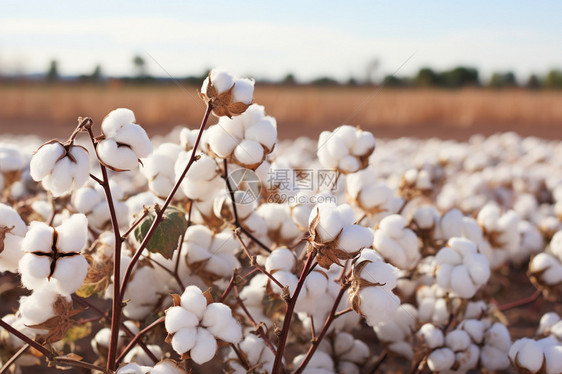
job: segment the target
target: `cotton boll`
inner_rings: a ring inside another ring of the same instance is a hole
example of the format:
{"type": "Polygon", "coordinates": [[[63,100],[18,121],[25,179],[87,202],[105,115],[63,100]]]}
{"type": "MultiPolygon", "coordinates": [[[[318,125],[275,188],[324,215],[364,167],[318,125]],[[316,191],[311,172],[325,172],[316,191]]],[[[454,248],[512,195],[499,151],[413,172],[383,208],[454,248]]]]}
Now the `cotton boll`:
{"type": "Polygon", "coordinates": [[[199,324],[199,320],[195,314],[189,311],[182,307],[178,306],[175,306],[170,308],[166,311],[165,326],[168,333],[172,334],[183,328],[190,328],[195,327],[199,324]]]}
{"type": "Polygon", "coordinates": [[[533,373],[535,373],[539,370],[543,363],[543,351],[538,343],[532,339],[524,338],[516,341],[511,347],[509,351],[509,356],[512,362],[528,370],[533,373]]]}
{"type": "MultiPolygon", "coordinates": [[[[124,359],[125,362],[134,362],[140,365],[149,366],[153,364],[152,360],[144,351],[141,346],[136,346],[130,350],[127,354],[124,359]]],[[[148,350],[153,353],[157,357],[162,357],[162,350],[160,346],[152,344],[153,345],[147,345],[148,350]]],[[[155,373],[154,368],[151,372],[151,374],[155,373]]],[[[164,372],[165,374],[170,372],[164,372]]]]}
{"type": "Polygon", "coordinates": [[[215,339],[206,329],[199,327],[197,330],[197,338],[194,347],[190,350],[190,355],[194,362],[200,365],[209,361],[214,357],[217,349],[217,343],[215,339]]]}
{"type": "Polygon", "coordinates": [[[130,109],[123,108],[119,108],[112,111],[106,116],[102,122],[101,128],[103,133],[108,137],[112,137],[116,134],[118,130],[127,125],[136,122],[134,114],[130,109]]]}
{"type": "Polygon", "coordinates": [[[136,154],[137,158],[141,158],[146,157],[153,151],[153,147],[144,129],[140,126],[136,124],[130,124],[125,126],[118,130],[114,137],[115,141],[118,143],[127,144],[132,150],[136,154]]]}
{"type": "Polygon", "coordinates": [[[367,131],[358,131],[356,134],[356,140],[354,144],[351,148],[352,150],[352,154],[356,156],[361,156],[372,152],[375,147],[375,139],[372,133],[367,131]]]}
{"type": "Polygon", "coordinates": [[[562,345],[558,344],[559,345],[549,345],[544,348],[544,354],[546,366],[546,374],[556,374],[562,372],[562,345]]]}
{"type": "Polygon", "coordinates": [[[372,325],[391,318],[400,304],[400,300],[397,296],[381,287],[366,287],[359,292],[361,303],[361,311],[366,317],[369,324],[372,325]]]}
{"type": "Polygon", "coordinates": [[[235,148],[234,152],[234,156],[241,164],[250,166],[255,165],[259,163],[263,160],[264,154],[264,150],[261,144],[253,140],[245,139],[235,148]]]}
{"type": "Polygon", "coordinates": [[[56,264],[55,270],[52,277],[56,282],[56,288],[58,292],[64,295],[69,295],[79,289],[87,275],[88,271],[88,263],[83,255],[76,255],[70,257],[59,259],[56,264]]]}
{"type": "Polygon", "coordinates": [[[196,286],[188,286],[185,290],[181,297],[181,306],[191,312],[195,314],[200,321],[203,317],[207,306],[207,301],[203,295],[200,289],[196,286]]]}
{"type": "Polygon", "coordinates": [[[232,98],[232,102],[241,102],[248,105],[252,103],[253,99],[254,86],[255,82],[254,80],[245,78],[241,78],[234,81],[234,87],[232,93],[233,97],[232,98]]]}
{"type": "Polygon", "coordinates": [[[36,151],[30,162],[30,174],[34,181],[39,181],[48,176],[52,171],[58,159],[60,159],[64,152],[63,146],[60,143],[56,142],[54,143],[49,143],[42,146],[36,151]]]}
{"type": "Polygon", "coordinates": [[[465,350],[468,348],[471,342],[469,335],[465,331],[461,330],[454,330],[447,334],[445,338],[445,344],[455,352],[465,350]]]}
{"type": "Polygon", "coordinates": [[[67,253],[70,252],[80,252],[86,245],[88,232],[87,231],[88,222],[86,216],[82,214],[74,214],[61,225],[56,228],[58,234],[56,246],[59,251],[67,253]]]}
{"type": "Polygon", "coordinates": [[[277,133],[276,122],[274,118],[269,116],[267,116],[262,119],[258,121],[253,125],[247,128],[244,134],[245,139],[254,140],[258,142],[267,148],[267,149],[272,150],[275,143],[277,139],[277,133]]]}
{"type": "Polygon", "coordinates": [[[548,332],[551,328],[553,326],[560,321],[560,316],[555,312],[549,312],[544,314],[541,318],[539,322],[539,327],[537,331],[537,334],[548,334],[548,332]]]}
{"type": "Polygon", "coordinates": [[[171,343],[172,347],[177,353],[182,354],[188,351],[194,347],[197,341],[199,331],[204,329],[193,327],[187,328],[181,328],[173,335],[171,343]]]}
{"type": "Polygon", "coordinates": [[[455,361],[455,356],[454,352],[450,349],[446,348],[441,348],[433,351],[428,357],[427,362],[429,369],[435,372],[443,371],[450,369],[453,365],[455,361]]]}
{"type": "Polygon", "coordinates": [[[429,348],[432,349],[443,345],[445,340],[444,339],[443,332],[432,324],[426,323],[419,329],[418,334],[422,337],[429,348]]]}
{"type": "Polygon", "coordinates": [[[210,127],[208,131],[209,141],[209,146],[214,153],[218,156],[222,158],[227,158],[234,150],[238,144],[237,139],[219,125],[215,125],[210,127]]]}
{"type": "Polygon", "coordinates": [[[274,250],[268,257],[265,264],[265,267],[268,272],[272,272],[274,270],[279,270],[290,271],[295,266],[296,260],[294,253],[287,248],[283,247],[274,250]]]}
{"type": "Polygon", "coordinates": [[[478,320],[470,319],[466,319],[460,323],[459,328],[467,332],[471,337],[474,342],[479,344],[483,341],[485,333],[485,325],[482,321],[478,320]]]}
{"type": "MultiPolygon", "coordinates": [[[[224,69],[217,68],[211,70],[209,77],[210,77],[210,81],[216,90],[218,94],[228,91],[235,84],[235,80],[233,76],[224,69]]],[[[206,92],[205,91],[202,87],[202,92],[206,92]]]]}
{"type": "MultiPolygon", "coordinates": [[[[218,331],[228,325],[232,316],[230,308],[226,305],[222,303],[212,303],[207,306],[205,311],[204,316],[202,320],[202,325],[210,329],[208,330],[214,329],[218,331]]],[[[210,332],[213,333],[213,331],[210,332]]]]}
{"type": "Polygon", "coordinates": [[[175,362],[170,360],[165,360],[158,363],[150,370],[150,374],[185,374],[185,370],[175,362]]]}
{"type": "Polygon", "coordinates": [[[96,149],[99,158],[104,164],[117,170],[134,170],[138,164],[138,158],[131,148],[125,145],[119,146],[113,138],[109,138],[101,141],[98,145],[96,149]]]}
{"type": "Polygon", "coordinates": [[[358,170],[359,170],[360,166],[359,160],[357,158],[350,155],[349,155],[342,157],[338,165],[339,169],[340,169],[346,172],[354,172],[358,170]]]}
{"type": "Polygon", "coordinates": [[[144,374],[148,373],[151,368],[149,367],[142,367],[135,363],[130,363],[123,366],[117,370],[116,374],[144,374]]]}

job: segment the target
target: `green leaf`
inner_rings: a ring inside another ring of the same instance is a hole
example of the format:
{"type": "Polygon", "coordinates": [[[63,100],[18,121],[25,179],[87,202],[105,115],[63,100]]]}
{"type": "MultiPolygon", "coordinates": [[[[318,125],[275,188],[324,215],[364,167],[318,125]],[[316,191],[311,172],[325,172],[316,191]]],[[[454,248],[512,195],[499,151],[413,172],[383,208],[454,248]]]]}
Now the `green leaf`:
{"type": "MultiPolygon", "coordinates": [[[[167,259],[172,259],[174,250],[178,247],[180,238],[184,235],[188,225],[185,217],[185,213],[179,209],[174,207],[168,207],[165,212],[161,221],[148,243],[146,247],[150,253],[159,253],[167,259]]],[[[134,232],[135,238],[139,243],[143,241],[156,217],[156,214],[153,210],[137,227],[134,232]]]]}

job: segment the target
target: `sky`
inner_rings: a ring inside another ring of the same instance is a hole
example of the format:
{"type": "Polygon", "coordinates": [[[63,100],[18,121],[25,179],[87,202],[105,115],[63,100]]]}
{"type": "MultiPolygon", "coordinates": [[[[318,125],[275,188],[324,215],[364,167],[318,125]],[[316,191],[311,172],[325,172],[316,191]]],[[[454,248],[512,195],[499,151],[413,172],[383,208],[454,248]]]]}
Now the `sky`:
{"type": "Polygon", "coordinates": [[[425,65],[441,71],[460,65],[477,67],[485,78],[495,71],[514,71],[521,81],[531,73],[543,74],[554,68],[562,68],[562,2],[558,1],[420,1],[329,1],[325,0],[269,2],[243,1],[165,1],[125,0],[121,1],[33,0],[0,0],[0,72],[13,74],[46,72],[50,60],[57,59],[61,73],[67,75],[90,74],[99,63],[106,75],[133,75],[132,56],[140,54],[146,61],[151,75],[180,77],[200,74],[210,68],[220,66],[239,74],[268,79],[279,79],[292,72],[299,80],[308,80],[323,76],[346,80],[352,77],[360,80],[366,77],[369,66],[378,61],[375,78],[380,79],[386,74],[411,75],[425,65]]]}

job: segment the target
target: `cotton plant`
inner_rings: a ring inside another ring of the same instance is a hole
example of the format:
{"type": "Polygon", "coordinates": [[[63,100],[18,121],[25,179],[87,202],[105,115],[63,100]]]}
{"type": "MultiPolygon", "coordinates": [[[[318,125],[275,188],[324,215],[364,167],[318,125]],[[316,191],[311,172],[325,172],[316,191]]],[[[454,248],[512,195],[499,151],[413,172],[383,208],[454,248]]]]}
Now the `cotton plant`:
{"type": "Polygon", "coordinates": [[[130,363],[122,365],[116,372],[116,374],[186,374],[187,372],[183,367],[179,365],[175,362],[171,360],[164,360],[153,366],[149,365],[143,365],[135,363],[130,363]]]}
{"type": "Polygon", "coordinates": [[[324,131],[320,134],[318,142],[317,155],[319,160],[323,167],[331,169],[335,169],[345,174],[352,173],[367,167],[369,158],[375,148],[375,140],[372,133],[347,125],[343,125],[331,131],[324,131]]]}
{"type": "MultiPolygon", "coordinates": [[[[198,201],[208,200],[214,195],[216,191],[224,187],[224,181],[220,177],[217,164],[212,158],[204,154],[198,154],[198,159],[189,170],[186,175],[180,186],[183,193],[187,198],[198,201]]],[[[186,152],[182,151],[178,155],[175,161],[174,168],[176,177],[181,175],[194,150],[186,152]]]]}
{"type": "Polygon", "coordinates": [[[408,359],[412,359],[414,354],[411,340],[416,326],[418,313],[416,308],[412,304],[402,303],[395,313],[390,319],[384,320],[373,325],[373,329],[379,340],[385,343],[390,351],[396,354],[404,357],[408,359]]]}
{"type": "Polygon", "coordinates": [[[555,339],[549,337],[538,340],[527,338],[523,338],[515,341],[509,350],[509,358],[514,366],[522,372],[533,373],[539,373],[554,374],[562,372],[562,344],[555,339]]]}
{"type": "Polygon", "coordinates": [[[264,203],[260,205],[256,211],[264,220],[267,227],[267,236],[272,243],[276,243],[289,245],[302,234],[297,225],[291,218],[291,211],[289,205],[285,204],[264,203]]]}
{"type": "MultiPolygon", "coordinates": [[[[267,348],[264,341],[259,337],[249,334],[238,345],[239,349],[245,356],[246,362],[253,370],[257,374],[269,374],[272,370],[275,356],[271,350],[267,348]]],[[[228,355],[226,360],[226,364],[229,370],[234,374],[244,374],[248,371],[244,368],[243,363],[235,352],[231,351],[228,355]]]]}
{"type": "Polygon", "coordinates": [[[331,355],[336,363],[336,372],[343,372],[352,374],[356,373],[360,373],[360,369],[367,361],[370,355],[369,347],[362,341],[353,337],[350,333],[344,332],[335,333],[331,340],[323,340],[318,349],[331,355]]]}
{"type": "Polygon", "coordinates": [[[249,169],[255,170],[264,162],[266,157],[273,149],[277,140],[277,126],[274,118],[265,114],[264,106],[253,104],[247,108],[244,113],[239,116],[233,118],[221,117],[216,125],[210,127],[207,133],[209,150],[218,157],[222,159],[226,159],[249,169]]]}
{"type": "Polygon", "coordinates": [[[201,95],[204,101],[206,101],[212,110],[212,113],[218,117],[225,116],[229,118],[243,114],[253,102],[254,80],[246,78],[240,78],[221,68],[216,68],[211,70],[201,86],[201,95]]]}
{"type": "Polygon", "coordinates": [[[106,116],[101,125],[102,137],[97,146],[96,151],[99,159],[102,164],[111,169],[117,171],[124,171],[136,169],[139,163],[139,159],[149,156],[154,149],[144,129],[136,123],[135,115],[130,109],[120,108],[112,111],[106,116]]]}
{"type": "Polygon", "coordinates": [[[215,356],[217,348],[217,339],[226,342],[236,344],[242,340],[242,331],[238,322],[232,315],[231,309],[223,303],[209,303],[199,288],[195,286],[188,286],[180,298],[177,294],[174,298],[174,306],[166,310],[165,328],[169,335],[168,340],[174,350],[179,354],[184,355],[188,354],[191,359],[199,365],[209,361],[215,356]]]}

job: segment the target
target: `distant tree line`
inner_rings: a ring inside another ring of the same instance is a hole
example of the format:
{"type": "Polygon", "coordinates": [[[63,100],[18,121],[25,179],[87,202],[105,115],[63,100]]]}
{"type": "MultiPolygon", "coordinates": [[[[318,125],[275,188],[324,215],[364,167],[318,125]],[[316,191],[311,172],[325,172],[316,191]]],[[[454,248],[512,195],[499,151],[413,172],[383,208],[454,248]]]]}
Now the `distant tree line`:
{"type": "MultiPolygon", "coordinates": [[[[337,86],[346,85],[350,86],[363,85],[382,85],[392,87],[410,87],[456,89],[466,87],[489,87],[498,89],[519,87],[533,89],[545,88],[550,89],[562,89],[562,70],[552,69],[542,76],[535,74],[530,75],[526,81],[519,81],[512,71],[494,72],[488,80],[483,80],[476,68],[467,66],[459,66],[448,70],[438,71],[428,67],[423,67],[413,76],[402,76],[388,75],[377,82],[372,78],[379,64],[379,60],[375,59],[369,64],[366,79],[360,80],[352,77],[346,82],[342,82],[330,77],[320,77],[308,82],[301,82],[297,80],[294,74],[290,73],[280,80],[274,81],[262,81],[261,83],[289,85],[308,84],[319,86],[337,86]]],[[[136,55],[132,57],[132,76],[114,78],[110,79],[118,79],[126,83],[143,84],[167,84],[176,79],[170,77],[154,77],[149,74],[146,61],[142,56],[136,55]]],[[[84,74],[71,78],[61,76],[57,60],[51,60],[43,79],[50,83],[62,80],[74,80],[80,82],[103,84],[109,79],[103,72],[101,65],[96,65],[90,74],[84,74]]],[[[186,84],[198,84],[207,76],[208,70],[204,74],[190,76],[183,78],[175,78],[186,84]]]]}

